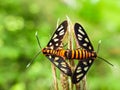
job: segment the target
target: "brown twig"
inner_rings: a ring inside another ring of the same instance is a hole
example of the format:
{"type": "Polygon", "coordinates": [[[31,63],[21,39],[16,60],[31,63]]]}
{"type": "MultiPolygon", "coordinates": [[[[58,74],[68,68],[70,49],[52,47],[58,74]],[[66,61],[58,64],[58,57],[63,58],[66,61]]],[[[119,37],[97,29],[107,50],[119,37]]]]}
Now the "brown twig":
{"type": "Polygon", "coordinates": [[[51,65],[52,69],[52,73],[54,82],[54,90],[58,90],[58,84],[57,80],[56,76],[57,78],[56,72],[56,68],[52,63],[51,65]]]}
{"type": "MultiPolygon", "coordinates": [[[[71,22],[68,16],[67,15],[68,25],[68,49],[72,50],[73,48],[73,42],[72,33],[70,32],[73,32],[73,27],[71,22]]],[[[74,71],[74,61],[73,60],[69,60],[69,62],[72,72],[74,71]]],[[[73,90],[73,83],[71,81],[70,90],[73,90]]]]}
{"type": "Polygon", "coordinates": [[[83,86],[83,90],[87,90],[86,85],[86,77],[85,75],[82,81],[83,86]]]}
{"type": "MultiPolygon", "coordinates": [[[[83,76],[85,77],[81,80],[83,81],[80,81],[80,82],[76,84],[76,90],[87,90],[86,85],[86,76],[83,76]]],[[[76,37],[74,33],[74,35],[76,44],[76,48],[81,48],[78,43],[76,37]]]]}
{"type": "MultiPolygon", "coordinates": [[[[51,63],[52,72],[54,84],[53,87],[54,85],[54,90],[59,90],[58,87],[57,77],[56,72],[56,67],[52,64],[51,63]]],[[[56,29],[58,27],[59,19],[57,20],[56,29]]]]}
{"type": "Polygon", "coordinates": [[[69,85],[68,80],[68,76],[67,76],[61,72],[60,76],[61,78],[61,80],[62,90],[69,90],[69,85]]]}
{"type": "Polygon", "coordinates": [[[75,86],[76,90],[83,90],[81,89],[81,85],[82,84],[79,83],[75,84],[75,86]]]}
{"type": "MultiPolygon", "coordinates": [[[[61,82],[62,88],[62,90],[69,90],[69,87],[68,76],[64,74],[61,72],[60,75],[61,82]]],[[[68,23],[68,25],[69,25],[69,24],[68,23]]],[[[68,28],[67,27],[67,29],[68,29],[68,28]]]]}

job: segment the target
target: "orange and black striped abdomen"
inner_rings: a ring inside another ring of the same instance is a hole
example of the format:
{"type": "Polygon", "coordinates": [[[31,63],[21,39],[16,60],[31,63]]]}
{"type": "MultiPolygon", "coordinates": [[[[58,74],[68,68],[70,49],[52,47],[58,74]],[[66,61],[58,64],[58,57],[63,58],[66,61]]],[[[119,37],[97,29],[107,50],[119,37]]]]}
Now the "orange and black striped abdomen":
{"type": "Polygon", "coordinates": [[[45,48],[42,50],[43,54],[50,55],[48,54],[53,55],[57,54],[57,51],[55,50],[45,48]]]}
{"type": "Polygon", "coordinates": [[[55,50],[45,48],[42,50],[43,54],[50,55],[54,55],[63,57],[67,58],[65,56],[66,50],[61,49],[55,50]]]}
{"type": "Polygon", "coordinates": [[[79,49],[75,50],[66,50],[65,55],[66,58],[69,59],[86,59],[91,57],[96,58],[96,53],[94,52],[90,52],[84,49],[79,49]]]}

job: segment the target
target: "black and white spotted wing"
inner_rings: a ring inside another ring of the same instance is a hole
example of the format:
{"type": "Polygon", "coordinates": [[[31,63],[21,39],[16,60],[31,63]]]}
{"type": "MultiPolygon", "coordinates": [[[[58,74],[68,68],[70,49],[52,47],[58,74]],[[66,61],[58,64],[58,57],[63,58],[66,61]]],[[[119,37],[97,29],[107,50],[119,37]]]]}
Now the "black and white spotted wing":
{"type": "Polygon", "coordinates": [[[94,49],[89,39],[87,34],[86,33],[84,29],[80,24],[76,23],[75,22],[74,29],[75,35],[77,39],[79,45],[83,48],[89,51],[94,51],[94,49]]]}
{"type": "Polygon", "coordinates": [[[62,22],[58,27],[53,35],[51,39],[47,45],[47,47],[55,50],[56,49],[61,45],[62,41],[63,38],[67,30],[68,22],[66,20],[62,22]]]}
{"type": "Polygon", "coordinates": [[[69,76],[72,76],[72,72],[69,66],[62,57],[54,55],[46,55],[47,58],[60,70],[65,74],[69,76]]]}
{"type": "Polygon", "coordinates": [[[79,81],[83,79],[83,78],[86,74],[92,64],[94,60],[95,59],[89,58],[87,59],[80,60],[72,76],[72,82],[75,84],[79,82],[79,81]]]}

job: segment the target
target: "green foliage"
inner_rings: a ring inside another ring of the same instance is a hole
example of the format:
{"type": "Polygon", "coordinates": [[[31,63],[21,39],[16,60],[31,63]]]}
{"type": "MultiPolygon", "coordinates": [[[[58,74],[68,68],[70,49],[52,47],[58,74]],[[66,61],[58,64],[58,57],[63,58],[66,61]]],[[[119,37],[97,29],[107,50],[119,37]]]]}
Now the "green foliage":
{"type": "MultiPolygon", "coordinates": [[[[120,46],[120,24],[119,26],[120,20],[120,1],[116,0],[112,1],[112,0],[107,1],[101,0],[69,0],[71,1],[63,0],[51,0],[53,1],[43,0],[2,0],[0,3],[0,90],[50,90],[53,84],[51,71],[50,67],[51,63],[44,55],[40,54],[29,68],[26,68],[27,65],[38,51],[40,51],[35,36],[35,32],[38,31],[39,38],[41,43],[42,47],[45,47],[49,40],[56,27],[56,22],[59,17],[61,21],[66,19],[66,15],[69,16],[72,21],[81,23],[86,30],[96,50],[97,48],[98,41],[101,40],[103,41],[100,49],[99,56],[105,57],[109,61],[116,66],[119,66],[120,62],[119,59],[120,49],[119,44],[120,46]]],[[[105,63],[97,59],[87,75],[88,86],[89,90],[117,90],[120,88],[119,84],[120,76],[119,78],[120,73],[119,69],[120,67],[116,68],[111,68],[105,63]]],[[[58,79],[59,81],[59,76],[58,79]]]]}

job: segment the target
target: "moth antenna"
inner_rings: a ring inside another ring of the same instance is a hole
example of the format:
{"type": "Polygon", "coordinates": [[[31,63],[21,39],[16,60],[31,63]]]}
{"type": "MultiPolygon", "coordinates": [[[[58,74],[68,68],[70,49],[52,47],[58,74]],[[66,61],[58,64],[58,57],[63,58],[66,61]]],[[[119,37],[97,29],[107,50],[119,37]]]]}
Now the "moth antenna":
{"type": "Polygon", "coordinates": [[[60,20],[60,18],[58,18],[56,26],[56,28],[58,28],[60,20]]]}
{"type": "Polygon", "coordinates": [[[30,63],[27,64],[26,68],[28,68],[33,62],[41,52],[40,50],[33,58],[30,62],[30,63]]]}
{"type": "Polygon", "coordinates": [[[105,59],[103,58],[98,56],[98,58],[104,61],[109,64],[109,65],[114,66],[114,65],[105,59]]]}
{"type": "Polygon", "coordinates": [[[101,42],[101,41],[100,39],[98,43],[97,54],[98,54],[100,48],[101,42]]]}
{"type": "Polygon", "coordinates": [[[35,34],[38,44],[40,48],[41,50],[42,48],[41,46],[40,43],[37,32],[35,34]]]}
{"type": "MultiPolygon", "coordinates": [[[[40,50],[34,57],[31,61],[32,62],[28,63],[29,64],[25,67],[28,68],[30,66],[37,57],[41,52],[40,50]]],[[[42,48],[41,46],[40,43],[37,32],[35,34],[38,44],[40,48],[41,50],[42,48]]]]}
{"type": "MultiPolygon", "coordinates": [[[[97,56],[98,58],[104,61],[109,64],[109,65],[114,66],[114,65],[105,59],[101,57],[97,56]]],[[[101,42],[101,41],[100,39],[98,43],[97,54],[98,54],[100,48],[101,42]]]]}

